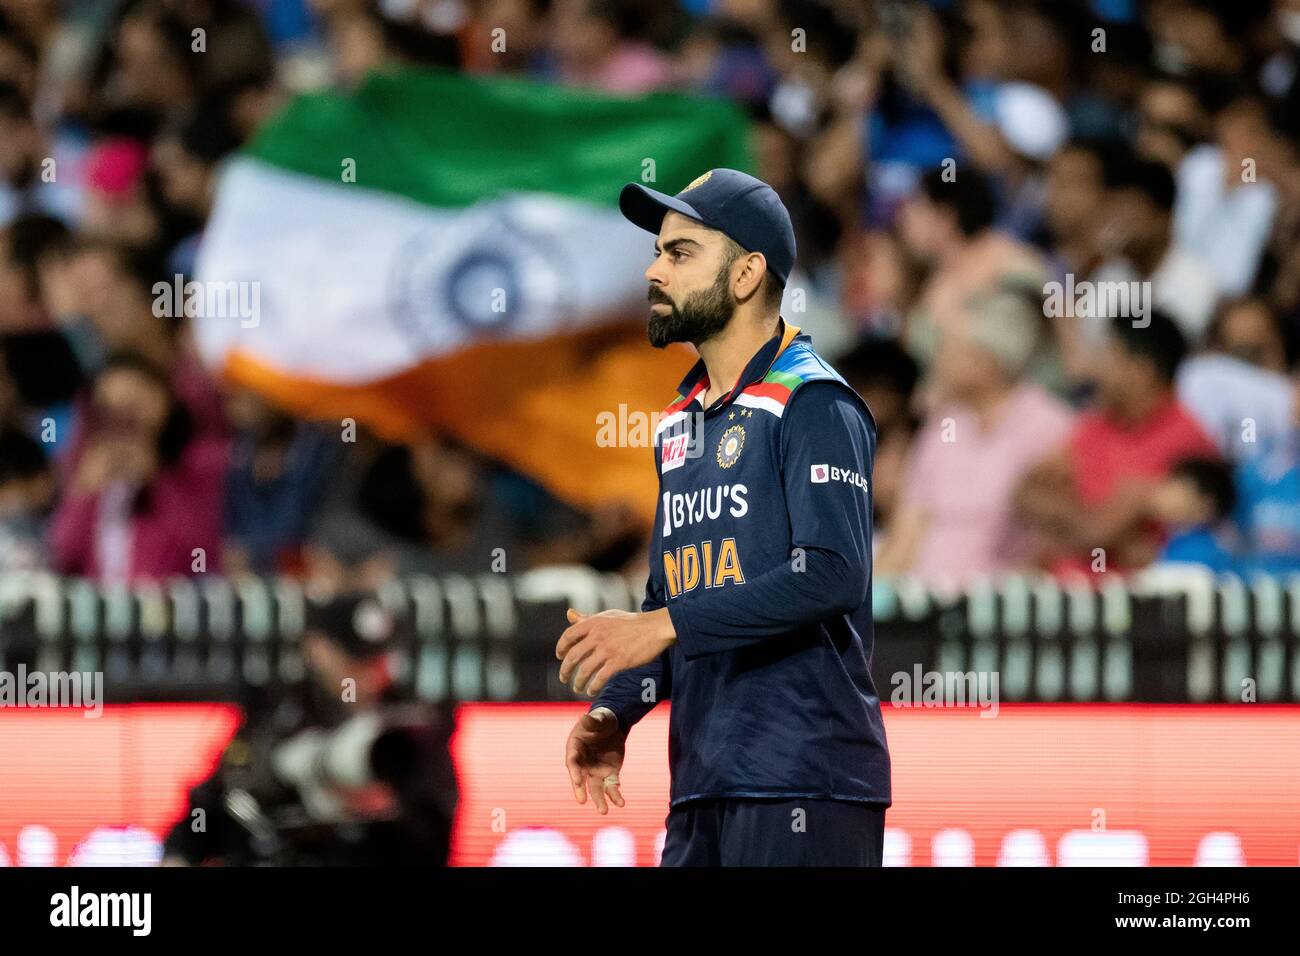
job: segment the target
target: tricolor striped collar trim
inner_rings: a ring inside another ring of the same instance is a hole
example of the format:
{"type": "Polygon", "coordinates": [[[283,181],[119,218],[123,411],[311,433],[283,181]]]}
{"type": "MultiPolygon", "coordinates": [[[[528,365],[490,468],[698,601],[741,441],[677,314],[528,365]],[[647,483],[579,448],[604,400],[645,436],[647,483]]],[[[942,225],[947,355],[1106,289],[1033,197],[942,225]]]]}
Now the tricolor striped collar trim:
{"type": "MultiPolygon", "coordinates": [[[[810,337],[802,334],[800,328],[788,323],[782,317],[778,333],[764,344],[750,361],[730,391],[716,403],[718,407],[722,407],[746,393],[750,393],[757,386],[768,383],[772,375],[772,367],[778,357],[797,339],[810,342],[810,337]]],[[[709,385],[707,370],[702,358],[691,369],[678,387],[679,398],[664,410],[664,416],[672,416],[683,411],[697,399],[709,385]]]]}

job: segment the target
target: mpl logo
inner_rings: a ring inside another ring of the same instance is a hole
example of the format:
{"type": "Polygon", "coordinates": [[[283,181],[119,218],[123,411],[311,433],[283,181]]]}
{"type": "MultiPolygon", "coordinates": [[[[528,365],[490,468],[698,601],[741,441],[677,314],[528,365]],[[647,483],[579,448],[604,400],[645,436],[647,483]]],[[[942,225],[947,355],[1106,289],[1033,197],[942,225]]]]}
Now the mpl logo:
{"type": "Polygon", "coordinates": [[[662,447],[661,468],[661,473],[666,473],[685,464],[688,457],[687,451],[690,437],[690,433],[682,433],[665,440],[662,447]]]}

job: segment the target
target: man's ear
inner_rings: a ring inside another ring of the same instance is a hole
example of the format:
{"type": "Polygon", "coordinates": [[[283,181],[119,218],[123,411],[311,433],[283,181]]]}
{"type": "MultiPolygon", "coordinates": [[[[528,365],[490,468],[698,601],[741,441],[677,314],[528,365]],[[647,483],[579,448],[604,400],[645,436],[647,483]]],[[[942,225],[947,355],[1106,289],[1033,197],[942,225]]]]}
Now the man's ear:
{"type": "Polygon", "coordinates": [[[740,260],[743,264],[741,269],[735,281],[735,291],[738,299],[743,302],[747,301],[760,292],[766,272],[766,259],[761,253],[749,253],[740,260]]]}

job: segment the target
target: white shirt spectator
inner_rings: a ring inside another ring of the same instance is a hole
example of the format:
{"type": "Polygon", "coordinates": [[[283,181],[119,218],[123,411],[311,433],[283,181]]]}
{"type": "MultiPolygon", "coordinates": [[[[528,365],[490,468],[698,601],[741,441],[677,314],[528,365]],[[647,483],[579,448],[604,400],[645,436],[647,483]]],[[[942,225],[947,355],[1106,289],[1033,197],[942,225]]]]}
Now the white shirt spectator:
{"type": "MultiPolygon", "coordinates": [[[[1168,314],[1177,324],[1190,344],[1194,345],[1202,339],[1213,317],[1218,300],[1218,288],[1213,272],[1202,258],[1183,249],[1172,244],[1150,277],[1152,305],[1168,314]]],[[[1089,278],[1095,283],[1139,281],[1143,279],[1126,259],[1116,259],[1102,264],[1089,278]]],[[[1089,330],[1094,339],[1103,338],[1109,316],[1104,315],[1104,309],[1098,309],[1094,328],[1089,330]]]]}
{"type": "Polygon", "coordinates": [[[1278,199],[1276,188],[1266,181],[1228,186],[1222,151],[1217,147],[1203,144],[1188,152],[1177,169],[1177,195],[1174,212],[1175,243],[1208,263],[1224,296],[1233,297],[1248,293],[1253,281],[1276,214],[1278,199]]]}
{"type": "Polygon", "coordinates": [[[1218,353],[1205,353],[1188,358],[1179,369],[1176,382],[1177,397],[1199,421],[1227,458],[1242,462],[1265,452],[1292,432],[1294,387],[1286,376],[1252,365],[1235,357],[1218,353]]]}

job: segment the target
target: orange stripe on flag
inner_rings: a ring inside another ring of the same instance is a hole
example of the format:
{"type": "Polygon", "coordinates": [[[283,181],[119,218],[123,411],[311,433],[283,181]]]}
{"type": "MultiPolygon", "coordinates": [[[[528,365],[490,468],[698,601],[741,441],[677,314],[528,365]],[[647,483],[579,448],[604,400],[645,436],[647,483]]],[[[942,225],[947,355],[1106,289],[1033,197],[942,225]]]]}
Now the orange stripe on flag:
{"type": "Polygon", "coordinates": [[[648,527],[654,518],[657,483],[652,452],[653,417],[661,411],[663,392],[674,387],[697,357],[684,345],[656,351],[646,343],[643,323],[614,325],[539,341],[501,341],[476,344],[450,357],[427,360],[397,375],[365,384],[342,384],[284,373],[245,353],[230,353],[224,371],[227,378],[254,390],[297,416],[317,420],[355,419],[391,442],[415,441],[434,432],[445,433],[539,481],[556,496],[582,509],[615,502],[627,503],[648,527]],[[619,444],[603,447],[597,441],[603,414],[618,424],[612,431],[619,444]]]}

